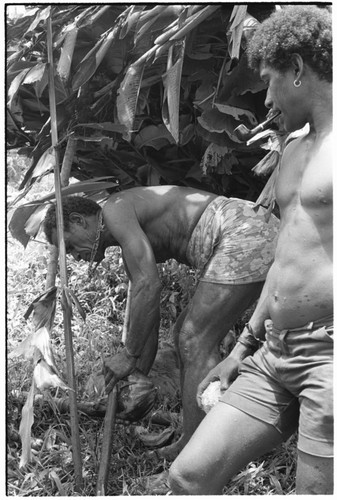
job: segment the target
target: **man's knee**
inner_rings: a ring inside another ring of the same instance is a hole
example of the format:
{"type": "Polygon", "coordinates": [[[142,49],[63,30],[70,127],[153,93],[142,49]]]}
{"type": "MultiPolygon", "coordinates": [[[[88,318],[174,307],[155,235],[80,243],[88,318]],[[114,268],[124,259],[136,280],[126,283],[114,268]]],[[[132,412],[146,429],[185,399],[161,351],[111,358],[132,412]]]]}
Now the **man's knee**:
{"type": "Polygon", "coordinates": [[[201,338],[199,332],[195,330],[190,322],[185,322],[182,326],[179,333],[178,344],[178,348],[180,356],[184,363],[190,363],[199,358],[200,355],[204,352],[202,351],[203,343],[201,338]]]}
{"type": "Polygon", "coordinates": [[[182,469],[179,465],[176,460],[171,466],[168,478],[169,486],[174,496],[175,495],[185,495],[200,494],[197,487],[197,482],[190,478],[186,477],[182,469]]]}

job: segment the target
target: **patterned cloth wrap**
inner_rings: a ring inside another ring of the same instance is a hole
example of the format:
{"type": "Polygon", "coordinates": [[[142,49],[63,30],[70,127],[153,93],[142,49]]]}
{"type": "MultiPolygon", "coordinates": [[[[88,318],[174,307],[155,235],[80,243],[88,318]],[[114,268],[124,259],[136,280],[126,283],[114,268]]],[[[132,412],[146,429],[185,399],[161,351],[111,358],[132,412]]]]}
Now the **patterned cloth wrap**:
{"type": "Polygon", "coordinates": [[[273,215],[266,221],[266,211],[263,207],[255,208],[253,202],[235,198],[228,198],[220,196],[213,200],[208,206],[202,215],[192,233],[187,249],[187,258],[191,266],[199,271],[201,281],[223,284],[243,284],[264,281],[269,268],[273,261],[279,227],[279,220],[273,215]]]}

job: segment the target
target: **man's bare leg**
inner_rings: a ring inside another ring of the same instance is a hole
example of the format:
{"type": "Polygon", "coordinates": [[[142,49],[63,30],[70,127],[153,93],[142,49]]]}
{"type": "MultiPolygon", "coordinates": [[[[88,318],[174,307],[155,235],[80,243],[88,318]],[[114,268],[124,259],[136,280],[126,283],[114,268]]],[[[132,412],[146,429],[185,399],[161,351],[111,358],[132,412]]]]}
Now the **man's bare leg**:
{"type": "Polygon", "coordinates": [[[172,460],[185,445],[205,415],[203,411],[198,407],[196,400],[197,387],[210,370],[218,364],[221,360],[219,349],[219,344],[239,317],[259,296],[263,283],[256,283],[245,285],[224,285],[200,282],[194,295],[186,310],[179,317],[175,326],[175,338],[180,361],[183,413],[183,434],[178,442],[159,451],[159,455],[172,460]]]}
{"type": "Polygon", "coordinates": [[[319,495],[317,494],[326,495],[333,495],[333,458],[326,458],[310,455],[300,451],[298,451],[298,457],[296,477],[296,494],[319,495]]]}
{"type": "Polygon", "coordinates": [[[187,445],[172,464],[169,474],[169,484],[174,495],[210,495],[221,494],[224,487],[246,464],[274,448],[282,442],[282,435],[272,426],[256,419],[227,404],[220,402],[210,411],[201,423],[187,445]]]}

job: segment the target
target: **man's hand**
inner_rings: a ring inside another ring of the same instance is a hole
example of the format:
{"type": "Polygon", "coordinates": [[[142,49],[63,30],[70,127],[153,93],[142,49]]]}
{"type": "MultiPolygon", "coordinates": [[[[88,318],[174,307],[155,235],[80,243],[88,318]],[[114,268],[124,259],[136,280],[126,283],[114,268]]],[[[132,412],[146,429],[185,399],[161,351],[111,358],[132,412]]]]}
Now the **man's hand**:
{"type": "Polygon", "coordinates": [[[105,360],[104,363],[104,370],[106,389],[106,393],[109,393],[114,387],[119,380],[123,379],[133,372],[136,366],[137,359],[133,357],[129,356],[125,348],[119,353],[118,353],[112,357],[105,360]]]}
{"type": "Polygon", "coordinates": [[[224,392],[238,376],[241,363],[241,361],[235,358],[228,356],[228,357],[211,370],[198,386],[197,395],[197,401],[199,406],[201,407],[201,395],[211,382],[218,380],[220,380],[220,386],[221,392],[224,392]]]}

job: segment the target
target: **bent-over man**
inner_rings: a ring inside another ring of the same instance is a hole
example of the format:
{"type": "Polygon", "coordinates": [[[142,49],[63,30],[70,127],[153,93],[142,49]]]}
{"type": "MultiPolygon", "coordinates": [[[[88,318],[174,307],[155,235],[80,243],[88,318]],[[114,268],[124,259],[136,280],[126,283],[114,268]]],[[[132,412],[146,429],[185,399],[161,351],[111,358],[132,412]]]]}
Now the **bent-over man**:
{"type": "MultiPolygon", "coordinates": [[[[66,252],[72,254],[76,259],[99,262],[104,258],[105,250],[110,246],[121,246],[126,271],[131,282],[131,301],[129,329],[125,348],[106,362],[106,377],[107,391],[111,390],[116,380],[126,377],[137,367],[147,374],[152,366],[157,351],[160,316],[160,300],[161,284],[156,264],[172,258],[199,270],[200,278],[192,300],[178,318],[174,330],[175,342],[180,361],[183,410],[183,436],[171,452],[173,457],[186,443],[205,414],[197,406],[196,395],[198,385],[205,376],[221,360],[219,346],[228,331],[243,312],[258,298],[268,270],[273,260],[279,221],[274,215],[266,222],[264,208],[255,209],[252,202],[220,196],[197,189],[173,186],[155,186],[134,188],[111,195],[102,208],[91,200],[79,197],[67,197],[63,202],[66,252]]],[[[57,245],[55,206],[51,205],[47,213],[44,224],[45,233],[50,243],[57,245]]]]}

